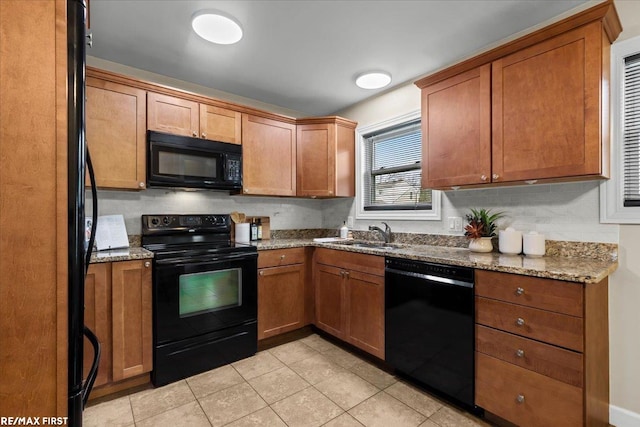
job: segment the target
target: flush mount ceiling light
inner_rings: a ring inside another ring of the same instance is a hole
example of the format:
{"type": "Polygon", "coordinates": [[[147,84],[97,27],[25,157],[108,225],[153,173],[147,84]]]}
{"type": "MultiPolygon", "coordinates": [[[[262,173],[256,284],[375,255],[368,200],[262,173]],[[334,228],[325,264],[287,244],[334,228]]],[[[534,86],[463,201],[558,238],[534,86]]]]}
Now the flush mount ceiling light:
{"type": "Polygon", "coordinates": [[[196,34],[208,41],[214,43],[227,45],[237,43],[242,38],[243,34],[242,28],[236,20],[228,15],[217,11],[200,11],[192,19],[192,27],[196,34]]]}
{"type": "Polygon", "coordinates": [[[389,73],[382,71],[375,71],[371,72],[367,72],[360,75],[356,79],[356,85],[364,89],[378,89],[387,86],[391,81],[391,76],[389,73]]]}

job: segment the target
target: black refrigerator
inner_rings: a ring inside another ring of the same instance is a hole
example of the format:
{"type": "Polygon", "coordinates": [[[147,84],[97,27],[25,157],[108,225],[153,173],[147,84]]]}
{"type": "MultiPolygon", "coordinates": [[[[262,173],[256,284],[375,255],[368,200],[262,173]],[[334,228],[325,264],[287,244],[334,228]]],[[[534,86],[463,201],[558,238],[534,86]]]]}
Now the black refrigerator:
{"type": "Polygon", "coordinates": [[[89,264],[95,233],[97,210],[97,200],[93,172],[85,139],[85,64],[87,39],[86,34],[86,21],[87,11],[85,0],[67,0],[68,100],[68,289],[68,425],[82,427],[82,412],[96,377],[100,354],[100,347],[97,337],[84,324],[84,289],[86,270],[89,264]],[[93,216],[91,238],[85,250],[85,174],[88,170],[90,176],[92,192],[93,216]],[[83,344],[85,335],[92,344],[94,358],[91,369],[86,380],[83,379],[83,344]]]}

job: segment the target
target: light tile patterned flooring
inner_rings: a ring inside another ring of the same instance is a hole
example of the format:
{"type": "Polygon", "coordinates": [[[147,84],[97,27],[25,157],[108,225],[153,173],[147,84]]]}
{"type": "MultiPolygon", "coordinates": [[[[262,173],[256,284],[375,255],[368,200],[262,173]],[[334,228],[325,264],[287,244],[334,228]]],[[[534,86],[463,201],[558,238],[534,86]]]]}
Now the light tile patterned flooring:
{"type": "Polygon", "coordinates": [[[259,352],[255,356],[155,389],[151,389],[90,406],[84,411],[84,426],[89,427],[97,426],[180,427],[221,426],[244,427],[254,426],[329,427],[372,426],[393,427],[411,426],[434,427],[486,427],[487,423],[450,406],[313,333],[305,338],[259,352]]]}

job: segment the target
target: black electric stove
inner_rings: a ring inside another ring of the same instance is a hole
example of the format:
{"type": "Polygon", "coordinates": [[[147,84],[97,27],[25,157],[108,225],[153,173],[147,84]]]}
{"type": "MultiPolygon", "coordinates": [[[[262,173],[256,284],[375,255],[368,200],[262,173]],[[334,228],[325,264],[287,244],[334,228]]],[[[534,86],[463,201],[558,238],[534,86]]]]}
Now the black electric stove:
{"type": "Polygon", "coordinates": [[[257,247],[231,241],[231,224],[229,215],[208,214],[204,215],[142,215],[142,246],[154,252],[153,269],[153,309],[154,367],[152,373],[152,381],[157,387],[253,355],[257,350],[257,247]]]}

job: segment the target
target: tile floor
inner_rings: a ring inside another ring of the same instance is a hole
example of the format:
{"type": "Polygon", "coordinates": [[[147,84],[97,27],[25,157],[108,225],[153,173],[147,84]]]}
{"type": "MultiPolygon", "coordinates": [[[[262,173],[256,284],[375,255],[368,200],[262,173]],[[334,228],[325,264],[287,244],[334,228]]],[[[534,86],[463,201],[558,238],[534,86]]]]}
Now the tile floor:
{"type": "Polygon", "coordinates": [[[254,356],[189,378],[160,388],[151,389],[90,406],[84,412],[85,427],[102,426],[114,427],[183,426],[221,426],[244,427],[252,426],[331,427],[369,426],[395,427],[410,426],[435,427],[462,427],[489,426],[485,422],[451,407],[315,334],[260,352],[254,356]]]}

